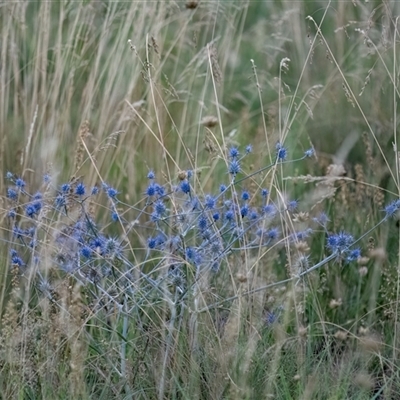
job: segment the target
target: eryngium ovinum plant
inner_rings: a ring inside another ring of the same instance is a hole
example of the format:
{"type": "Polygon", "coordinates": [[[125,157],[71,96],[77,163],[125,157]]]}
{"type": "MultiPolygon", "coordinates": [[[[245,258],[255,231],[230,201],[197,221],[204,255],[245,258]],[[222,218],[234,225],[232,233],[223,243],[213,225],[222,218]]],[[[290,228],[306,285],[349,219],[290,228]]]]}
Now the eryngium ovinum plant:
{"type": "MultiPolygon", "coordinates": [[[[59,185],[53,185],[51,174],[45,175],[41,188],[30,188],[23,177],[7,172],[6,208],[9,254],[9,266],[13,280],[11,296],[13,307],[8,306],[5,318],[12,312],[21,314],[28,322],[33,314],[56,309],[65,310],[68,306],[60,291],[78,287],[80,294],[69,293],[71,304],[79,297],[80,309],[75,311],[80,322],[75,324],[76,330],[93,330],[93,325],[101,323],[120,338],[119,363],[113,367],[119,376],[126,376],[126,351],[129,332],[148,329],[153,321],[180,329],[183,313],[188,313],[192,335],[189,345],[195,345],[197,315],[224,307],[237,299],[247,299],[256,293],[282,287],[305,287],[307,274],[329,264],[336,264],[344,268],[362,259],[363,238],[378,226],[396,214],[400,207],[400,200],[394,200],[383,209],[380,222],[358,238],[345,231],[331,232],[328,216],[321,211],[309,218],[303,218],[306,213],[298,211],[301,205],[271,185],[261,186],[257,181],[267,182],[268,173],[280,173],[288,163],[300,163],[307,158],[314,159],[314,149],[308,149],[300,159],[290,159],[288,149],[278,141],[272,163],[250,174],[244,174],[243,163],[252,156],[252,146],[226,149],[226,167],[225,182],[213,193],[205,193],[199,189],[198,176],[191,170],[182,171],[174,182],[165,184],[158,180],[160,173],[149,169],[142,202],[133,206],[123,201],[123,194],[106,182],[90,188],[81,178],[59,185]],[[310,253],[309,242],[316,237],[324,242],[323,259],[310,253]],[[275,261],[275,270],[258,272],[270,264],[266,259],[275,261]]],[[[164,353],[160,387],[163,392],[166,367],[173,344],[173,329],[168,329],[169,334],[162,342],[164,353]]],[[[282,300],[265,313],[265,326],[272,325],[281,315],[285,305],[282,300]]],[[[8,337],[15,334],[16,325],[9,327],[8,337]]],[[[222,330],[224,314],[216,323],[222,330]]]]}

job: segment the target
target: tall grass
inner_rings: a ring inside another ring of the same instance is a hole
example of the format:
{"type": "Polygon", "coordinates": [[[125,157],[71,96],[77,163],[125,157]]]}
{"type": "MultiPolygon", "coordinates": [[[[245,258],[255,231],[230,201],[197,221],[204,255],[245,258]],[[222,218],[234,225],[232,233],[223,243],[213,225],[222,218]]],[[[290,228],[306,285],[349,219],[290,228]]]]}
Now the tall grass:
{"type": "Polygon", "coordinates": [[[57,398],[286,399],[400,399],[398,353],[399,343],[400,246],[398,200],[400,193],[398,136],[397,132],[399,7],[397,1],[306,1],[292,2],[202,1],[117,2],[1,1],[0,124],[0,254],[1,264],[0,385],[2,398],[51,399],[57,398]],[[343,247],[331,243],[340,235],[347,240],[343,247]],[[312,157],[302,158],[309,148],[316,150],[312,157]],[[200,224],[202,217],[209,226],[206,233],[200,224]],[[233,171],[234,162],[240,163],[240,172],[233,171]],[[362,255],[349,255],[358,246],[362,255]],[[217,205],[207,205],[211,194],[217,205]]]}

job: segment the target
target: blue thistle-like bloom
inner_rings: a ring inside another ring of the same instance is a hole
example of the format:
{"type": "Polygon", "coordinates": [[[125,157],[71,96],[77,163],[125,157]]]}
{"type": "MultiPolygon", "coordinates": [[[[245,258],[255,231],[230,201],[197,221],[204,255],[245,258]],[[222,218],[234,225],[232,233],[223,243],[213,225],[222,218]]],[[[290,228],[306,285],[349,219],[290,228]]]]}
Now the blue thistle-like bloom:
{"type": "Polygon", "coordinates": [[[6,179],[12,181],[14,178],[14,174],[8,171],[6,174],[6,179]]]}
{"type": "Polygon", "coordinates": [[[150,249],[154,249],[156,247],[157,243],[157,242],[156,238],[150,237],[147,240],[147,244],[149,248],[150,249]]]}
{"type": "Polygon", "coordinates": [[[85,185],[81,182],[79,183],[78,183],[75,189],[75,194],[79,196],[81,196],[85,195],[85,190],[86,192],[85,185]]]}
{"type": "Polygon", "coordinates": [[[278,228],[274,227],[275,228],[270,228],[266,233],[265,235],[268,239],[273,240],[277,239],[278,235],[279,237],[279,232],[278,228]]]}
{"type": "Polygon", "coordinates": [[[189,194],[191,190],[190,184],[187,180],[183,180],[180,184],[180,190],[185,194],[189,194]]]}
{"type": "Polygon", "coordinates": [[[213,254],[220,254],[222,251],[222,247],[221,243],[217,240],[216,240],[212,242],[210,246],[210,252],[213,254]]]}
{"type": "Polygon", "coordinates": [[[278,319],[278,315],[273,312],[267,312],[265,320],[268,327],[274,324],[278,319]]]}
{"type": "Polygon", "coordinates": [[[158,184],[155,184],[155,189],[158,196],[160,197],[164,196],[165,192],[165,188],[162,186],[158,184]]]}
{"type": "Polygon", "coordinates": [[[36,200],[40,200],[44,197],[43,196],[41,192],[37,192],[33,195],[33,199],[36,200]]]}
{"type": "Polygon", "coordinates": [[[6,196],[10,199],[12,200],[16,200],[18,196],[18,195],[17,191],[12,188],[7,188],[7,192],[6,196]]]}
{"type": "Polygon", "coordinates": [[[44,174],[43,177],[43,181],[46,185],[47,184],[51,182],[51,175],[49,174],[44,174]]]}
{"type": "Polygon", "coordinates": [[[279,141],[276,146],[276,150],[277,158],[278,161],[282,161],[286,159],[287,155],[287,150],[279,141]]]}
{"type": "Polygon", "coordinates": [[[265,188],[261,190],[261,194],[263,198],[266,198],[267,197],[269,193],[268,189],[265,188]]]}
{"type": "Polygon", "coordinates": [[[231,147],[229,150],[229,157],[233,159],[233,160],[239,157],[239,155],[240,155],[237,147],[231,147]]]}
{"type": "Polygon", "coordinates": [[[11,261],[12,265],[18,266],[19,267],[23,267],[25,265],[21,257],[20,257],[16,254],[11,257],[11,261]]]}
{"type": "Polygon", "coordinates": [[[65,206],[66,204],[66,199],[64,195],[60,194],[58,196],[57,194],[55,201],[55,205],[56,209],[58,209],[65,206]]]}
{"type": "Polygon", "coordinates": [[[199,220],[198,221],[198,226],[201,231],[202,231],[206,230],[208,226],[208,222],[206,217],[204,216],[200,216],[199,220]]]}
{"type": "Polygon", "coordinates": [[[220,215],[219,212],[215,212],[212,217],[214,221],[218,221],[220,219],[220,215]]]}
{"type": "Polygon", "coordinates": [[[93,186],[91,191],[91,195],[97,195],[99,193],[99,189],[98,186],[93,186]]]}
{"type": "Polygon", "coordinates": [[[67,193],[69,192],[71,187],[69,183],[65,183],[61,185],[61,190],[63,193],[67,193]]]}
{"type": "Polygon", "coordinates": [[[357,261],[361,256],[361,251],[358,247],[357,249],[351,250],[348,257],[347,256],[347,260],[348,262],[357,261]]]}
{"type": "Polygon", "coordinates": [[[108,186],[106,190],[107,196],[112,199],[116,199],[115,198],[118,193],[118,191],[114,188],[110,186],[108,186]]]}
{"type": "Polygon", "coordinates": [[[310,229],[302,230],[304,231],[299,231],[294,234],[294,239],[296,240],[303,241],[309,237],[312,232],[312,229],[308,228],[310,229]]]}
{"type": "Polygon", "coordinates": [[[216,198],[210,195],[206,195],[205,197],[204,204],[207,209],[214,209],[216,204],[216,198]]]}
{"type": "Polygon", "coordinates": [[[159,216],[163,216],[164,215],[166,211],[166,207],[163,201],[161,200],[157,200],[154,204],[154,209],[155,213],[159,216]]]}
{"type": "Polygon", "coordinates": [[[393,201],[386,206],[385,206],[384,210],[386,214],[385,218],[386,217],[387,218],[395,216],[397,212],[400,208],[400,199],[393,201]]]}
{"type": "Polygon", "coordinates": [[[31,218],[36,214],[36,210],[33,204],[28,204],[25,208],[25,212],[27,216],[31,218]]]}
{"type": "Polygon", "coordinates": [[[119,216],[117,211],[116,213],[115,209],[111,214],[111,218],[113,222],[117,222],[119,220],[119,216]]]}
{"type": "Polygon", "coordinates": [[[147,177],[150,181],[151,180],[155,179],[155,174],[153,170],[150,170],[147,175],[147,177]]]}
{"type": "Polygon", "coordinates": [[[198,251],[194,248],[192,247],[188,247],[186,250],[186,259],[192,263],[192,264],[197,265],[201,263],[201,256],[198,251]]]}
{"type": "Polygon", "coordinates": [[[326,227],[327,223],[330,221],[327,216],[326,213],[322,212],[321,212],[318,217],[312,219],[316,222],[323,227],[326,227]]]}
{"type": "Polygon", "coordinates": [[[248,215],[249,211],[249,206],[246,204],[241,207],[240,211],[242,218],[246,217],[248,215]]]}
{"type": "Polygon", "coordinates": [[[20,189],[23,189],[26,185],[25,181],[21,178],[17,178],[15,181],[15,185],[20,189]]]}
{"type": "Polygon", "coordinates": [[[193,176],[193,171],[191,170],[187,170],[186,172],[188,180],[189,178],[190,180],[193,176]]]}
{"type": "Polygon", "coordinates": [[[226,191],[227,189],[226,185],[222,184],[221,183],[219,190],[220,188],[220,193],[222,193],[226,191]]]}
{"type": "Polygon", "coordinates": [[[16,213],[15,209],[11,209],[10,211],[9,209],[7,216],[10,218],[14,218],[16,217],[16,213]]]}
{"type": "Polygon", "coordinates": [[[253,209],[252,209],[250,213],[249,218],[252,220],[257,220],[259,216],[257,211],[253,209]]]}
{"type": "Polygon", "coordinates": [[[87,259],[90,259],[92,255],[93,252],[91,248],[87,246],[84,246],[81,250],[80,252],[83,257],[87,259]]]}
{"type": "Polygon", "coordinates": [[[234,159],[230,162],[229,167],[229,173],[234,176],[235,176],[241,171],[240,162],[238,160],[234,159]]]}
{"type": "Polygon", "coordinates": [[[292,200],[288,202],[287,207],[288,211],[292,212],[296,210],[298,206],[298,201],[296,200],[292,200]]]}
{"type": "Polygon", "coordinates": [[[234,212],[231,208],[231,210],[228,210],[225,214],[225,219],[229,221],[233,221],[234,217],[234,212]]]}
{"type": "Polygon", "coordinates": [[[333,234],[328,236],[327,241],[327,247],[331,250],[332,254],[333,252],[337,252],[341,253],[348,250],[349,246],[354,242],[354,240],[353,236],[342,231],[337,234],[333,234]]]}
{"type": "Polygon", "coordinates": [[[25,235],[25,231],[22,229],[16,226],[13,229],[13,235],[18,239],[20,239],[24,237],[25,235]]]}
{"type": "Polygon", "coordinates": [[[304,156],[307,158],[308,158],[312,157],[315,153],[314,149],[312,148],[309,149],[304,152],[304,156]]]}
{"type": "Polygon", "coordinates": [[[155,195],[156,193],[156,185],[153,183],[151,183],[147,188],[145,193],[146,193],[147,196],[151,197],[155,195]]]}
{"type": "Polygon", "coordinates": [[[246,154],[248,154],[252,152],[253,148],[254,147],[250,144],[248,144],[245,149],[246,154]]]}
{"type": "Polygon", "coordinates": [[[250,197],[250,195],[248,191],[243,191],[241,195],[242,200],[244,201],[248,201],[250,197]]]}
{"type": "Polygon", "coordinates": [[[276,212],[276,210],[275,206],[271,204],[268,204],[264,206],[263,205],[262,210],[263,214],[268,217],[272,217],[275,216],[276,212]]]}

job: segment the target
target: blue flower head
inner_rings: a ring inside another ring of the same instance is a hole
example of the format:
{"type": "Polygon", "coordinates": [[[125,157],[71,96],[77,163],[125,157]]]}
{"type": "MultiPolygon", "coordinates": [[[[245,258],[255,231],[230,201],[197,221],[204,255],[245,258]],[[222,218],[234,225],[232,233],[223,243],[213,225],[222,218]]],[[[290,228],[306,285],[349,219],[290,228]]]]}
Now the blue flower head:
{"type": "Polygon", "coordinates": [[[15,184],[19,189],[23,189],[26,185],[25,181],[21,178],[17,178],[15,182],[15,184]]]}
{"type": "Polygon", "coordinates": [[[239,155],[240,155],[238,150],[237,147],[231,147],[229,151],[229,157],[233,160],[239,157],[239,155]]]}
{"type": "Polygon", "coordinates": [[[78,183],[75,189],[75,194],[81,196],[83,196],[85,193],[85,185],[81,182],[79,183],[78,183]]]}
{"type": "Polygon", "coordinates": [[[64,193],[68,193],[70,189],[70,185],[69,183],[65,183],[61,185],[61,191],[64,193]]]}
{"type": "Polygon", "coordinates": [[[112,199],[116,199],[115,198],[118,193],[118,191],[112,187],[110,186],[108,186],[106,190],[107,196],[112,199]]]}
{"type": "Polygon", "coordinates": [[[229,173],[235,177],[241,170],[240,163],[238,160],[234,159],[230,162],[229,167],[229,173]]]}
{"type": "Polygon", "coordinates": [[[287,150],[279,141],[276,146],[276,150],[277,158],[278,161],[283,161],[286,159],[287,155],[287,150]]]}
{"type": "Polygon", "coordinates": [[[154,171],[150,170],[147,175],[147,177],[150,181],[151,180],[155,179],[155,175],[154,171]]]}
{"type": "Polygon", "coordinates": [[[16,200],[18,196],[17,191],[12,188],[7,188],[7,197],[12,200],[16,200]]]}
{"type": "Polygon", "coordinates": [[[313,148],[309,148],[311,149],[306,150],[304,154],[304,157],[308,158],[312,157],[315,153],[314,149],[313,148]]]}
{"type": "Polygon", "coordinates": [[[191,190],[191,188],[189,182],[187,180],[183,180],[180,184],[180,190],[185,194],[189,194],[191,190]]]}
{"type": "Polygon", "coordinates": [[[215,208],[216,202],[216,201],[214,197],[210,195],[206,195],[204,200],[204,204],[207,209],[211,209],[215,208]]]}
{"type": "Polygon", "coordinates": [[[400,199],[393,201],[384,208],[385,213],[386,213],[386,218],[395,216],[397,212],[400,208],[400,199]]]}
{"type": "Polygon", "coordinates": [[[249,192],[245,191],[243,191],[241,197],[243,201],[248,201],[250,197],[250,196],[249,192]]]}

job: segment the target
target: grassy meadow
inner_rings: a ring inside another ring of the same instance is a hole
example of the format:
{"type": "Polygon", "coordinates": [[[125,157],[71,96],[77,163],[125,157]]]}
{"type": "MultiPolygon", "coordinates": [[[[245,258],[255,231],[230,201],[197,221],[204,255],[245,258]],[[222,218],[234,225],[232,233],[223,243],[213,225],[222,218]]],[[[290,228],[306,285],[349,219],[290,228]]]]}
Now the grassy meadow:
{"type": "Polygon", "coordinates": [[[394,0],[302,1],[201,0],[185,1],[22,1],[1,0],[0,9],[0,399],[328,399],[400,399],[400,200],[400,153],[397,134],[400,64],[399,31],[400,3],[394,0]]]}

